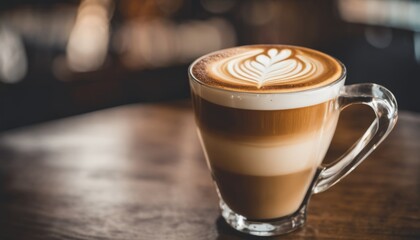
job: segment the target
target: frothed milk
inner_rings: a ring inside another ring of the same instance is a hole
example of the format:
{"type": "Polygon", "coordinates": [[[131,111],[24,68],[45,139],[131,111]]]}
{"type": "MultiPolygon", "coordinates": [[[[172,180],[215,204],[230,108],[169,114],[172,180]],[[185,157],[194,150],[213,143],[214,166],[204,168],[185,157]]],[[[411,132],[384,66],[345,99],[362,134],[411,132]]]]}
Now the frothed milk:
{"type": "Polygon", "coordinates": [[[307,192],[316,170],[324,157],[336,127],[339,113],[336,96],[344,81],[337,81],[345,75],[343,68],[337,60],[323,53],[300,47],[272,45],[256,45],[239,47],[220,51],[203,57],[194,62],[190,68],[192,95],[198,131],[212,175],[223,201],[234,211],[250,219],[273,219],[287,216],[297,211],[307,192]]]}

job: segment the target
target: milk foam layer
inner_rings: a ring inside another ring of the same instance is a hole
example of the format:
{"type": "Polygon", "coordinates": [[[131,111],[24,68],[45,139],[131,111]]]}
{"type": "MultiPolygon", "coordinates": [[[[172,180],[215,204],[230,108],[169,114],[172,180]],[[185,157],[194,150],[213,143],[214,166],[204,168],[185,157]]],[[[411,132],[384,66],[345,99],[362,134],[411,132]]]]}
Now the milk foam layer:
{"type": "Polygon", "coordinates": [[[337,60],[323,53],[310,49],[292,46],[272,45],[258,45],[254,46],[246,46],[223,50],[205,56],[195,61],[190,68],[191,88],[196,94],[210,102],[224,106],[243,109],[258,110],[272,110],[289,109],[309,106],[324,102],[337,97],[345,80],[345,69],[337,60]]]}
{"type": "Polygon", "coordinates": [[[209,65],[208,72],[216,79],[234,84],[255,86],[259,89],[264,86],[270,86],[285,83],[292,83],[305,82],[312,78],[318,77],[322,72],[323,66],[321,62],[315,59],[310,58],[306,56],[299,51],[296,51],[295,56],[292,56],[293,51],[287,48],[283,49],[273,48],[266,50],[262,49],[257,49],[249,51],[226,58],[209,65]]]}
{"type": "Polygon", "coordinates": [[[281,110],[298,108],[310,106],[325,102],[338,97],[340,93],[341,88],[344,84],[345,79],[343,77],[342,81],[339,81],[331,85],[324,87],[306,91],[291,93],[266,93],[260,94],[228,91],[216,88],[206,86],[195,81],[190,81],[192,91],[199,96],[210,102],[223,106],[242,109],[255,110],[281,110]]]}
{"type": "Polygon", "coordinates": [[[338,110],[325,124],[322,128],[317,131],[310,134],[303,134],[295,138],[271,143],[266,146],[256,145],[252,145],[239,141],[234,141],[199,129],[197,130],[205,150],[206,157],[211,163],[216,165],[220,168],[232,172],[257,176],[270,176],[293,173],[310,168],[314,168],[320,165],[327,151],[335,130],[338,119],[338,110]]]}
{"type": "Polygon", "coordinates": [[[190,70],[192,75],[199,81],[206,85],[220,88],[246,92],[293,92],[305,90],[327,85],[341,77],[344,71],[342,65],[335,59],[323,53],[313,50],[301,47],[282,45],[255,45],[253,46],[245,46],[228,49],[213,53],[203,57],[194,62],[190,70]]]}

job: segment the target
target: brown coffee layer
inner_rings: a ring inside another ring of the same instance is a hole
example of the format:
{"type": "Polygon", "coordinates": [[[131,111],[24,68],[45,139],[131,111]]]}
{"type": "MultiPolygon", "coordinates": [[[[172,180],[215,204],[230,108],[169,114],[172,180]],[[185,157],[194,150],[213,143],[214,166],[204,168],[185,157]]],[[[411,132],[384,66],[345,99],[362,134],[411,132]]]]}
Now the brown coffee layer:
{"type": "Polygon", "coordinates": [[[271,176],[261,176],[245,175],[226,171],[222,169],[212,166],[213,177],[218,187],[220,195],[227,205],[235,212],[253,220],[272,219],[283,217],[293,213],[297,210],[303,201],[313,177],[315,170],[310,168],[297,172],[283,175],[271,176]]]}
{"type": "Polygon", "coordinates": [[[192,92],[192,97],[195,110],[196,123],[202,131],[213,134],[222,135],[227,138],[236,139],[240,138],[245,141],[248,138],[257,138],[262,137],[267,138],[288,137],[299,136],[302,134],[309,134],[314,131],[320,130],[325,123],[331,116],[335,112],[331,110],[335,107],[335,100],[331,100],[323,103],[311,106],[293,109],[277,110],[252,110],[232,108],[212,103],[200,97],[192,92]]]}

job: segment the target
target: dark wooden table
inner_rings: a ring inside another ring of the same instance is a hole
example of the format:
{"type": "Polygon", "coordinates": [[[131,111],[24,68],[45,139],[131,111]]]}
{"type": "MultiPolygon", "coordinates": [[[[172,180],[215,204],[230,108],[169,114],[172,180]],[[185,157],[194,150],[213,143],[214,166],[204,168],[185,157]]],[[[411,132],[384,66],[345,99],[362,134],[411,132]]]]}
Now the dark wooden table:
{"type": "MultiPolygon", "coordinates": [[[[251,238],[230,229],[219,216],[217,197],[196,135],[190,102],[180,102],[124,106],[0,133],[0,240],[19,239],[27,240],[46,239],[183,239],[247,239],[251,238]]],[[[386,141],[360,166],[345,179],[328,191],[314,196],[310,203],[308,219],[305,227],[281,238],[283,239],[420,239],[420,114],[400,112],[399,123],[386,141]]],[[[333,159],[343,152],[359,137],[371,121],[373,115],[367,108],[352,108],[343,113],[326,161],[333,159]]]]}

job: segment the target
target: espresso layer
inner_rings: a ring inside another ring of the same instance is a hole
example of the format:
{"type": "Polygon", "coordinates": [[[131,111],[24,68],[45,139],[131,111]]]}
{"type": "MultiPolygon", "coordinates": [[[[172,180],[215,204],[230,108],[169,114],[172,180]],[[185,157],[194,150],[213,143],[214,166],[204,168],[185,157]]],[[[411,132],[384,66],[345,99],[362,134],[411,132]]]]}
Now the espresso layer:
{"type": "Polygon", "coordinates": [[[315,172],[315,168],[308,168],[301,171],[288,174],[272,176],[268,177],[239,174],[231,172],[212,166],[212,170],[213,176],[223,200],[234,211],[250,219],[271,219],[283,217],[293,213],[298,209],[304,199],[315,172]]]}
{"type": "Polygon", "coordinates": [[[291,138],[317,131],[322,128],[322,125],[329,119],[334,112],[335,105],[335,101],[332,100],[311,106],[299,108],[282,110],[253,110],[233,108],[215,104],[204,99],[193,92],[192,94],[195,111],[196,122],[201,129],[210,133],[224,136],[227,138],[253,141],[264,138],[269,141],[279,138],[291,138]]]}
{"type": "Polygon", "coordinates": [[[204,56],[193,63],[190,69],[190,74],[197,80],[208,86],[223,89],[246,92],[257,92],[261,93],[272,92],[294,92],[306,90],[327,85],[339,79],[343,75],[344,70],[341,64],[335,59],[328,55],[314,50],[296,46],[278,45],[255,45],[251,46],[244,46],[223,50],[204,56]]]}

